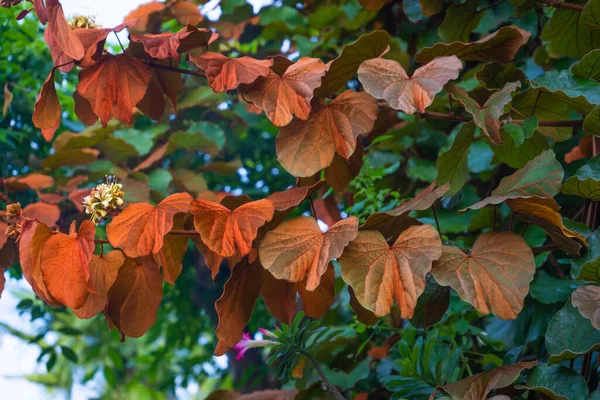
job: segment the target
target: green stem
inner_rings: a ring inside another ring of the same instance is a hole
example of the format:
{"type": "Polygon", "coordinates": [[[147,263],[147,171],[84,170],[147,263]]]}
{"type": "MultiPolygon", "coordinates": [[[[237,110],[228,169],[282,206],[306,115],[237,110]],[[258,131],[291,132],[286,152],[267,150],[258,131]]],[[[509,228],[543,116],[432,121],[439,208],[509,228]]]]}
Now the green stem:
{"type": "Polygon", "coordinates": [[[331,384],[325,375],[318,362],[311,354],[305,351],[299,351],[306,357],[310,360],[314,367],[322,382],[322,386],[327,390],[331,392],[334,397],[338,400],[345,400],[345,398],[333,384],[331,384]]]}

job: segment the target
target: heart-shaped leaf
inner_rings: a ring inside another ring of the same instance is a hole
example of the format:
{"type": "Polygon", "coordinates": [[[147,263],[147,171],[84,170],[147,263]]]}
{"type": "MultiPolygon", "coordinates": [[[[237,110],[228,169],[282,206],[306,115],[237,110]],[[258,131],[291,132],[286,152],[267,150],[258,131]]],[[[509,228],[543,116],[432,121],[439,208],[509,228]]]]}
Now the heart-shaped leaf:
{"type": "Polygon", "coordinates": [[[273,65],[273,60],[259,60],[249,57],[241,57],[231,59],[219,53],[207,52],[199,56],[190,56],[190,60],[194,62],[199,67],[205,71],[208,79],[209,86],[216,92],[222,92],[236,89],[241,84],[252,84],[260,77],[267,77],[271,71],[270,67],[273,65]]]}

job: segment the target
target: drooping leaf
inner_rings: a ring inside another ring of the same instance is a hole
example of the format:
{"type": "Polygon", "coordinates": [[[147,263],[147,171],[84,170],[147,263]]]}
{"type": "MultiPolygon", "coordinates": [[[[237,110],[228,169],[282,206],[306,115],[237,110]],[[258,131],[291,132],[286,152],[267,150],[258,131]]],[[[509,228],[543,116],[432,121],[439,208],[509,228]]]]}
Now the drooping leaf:
{"type": "Polygon", "coordinates": [[[574,176],[572,176],[565,181],[561,190],[564,194],[582,197],[592,201],[600,201],[600,156],[595,156],[584,166],[579,169],[574,176]]]}
{"type": "Polygon", "coordinates": [[[433,280],[429,280],[422,295],[418,299],[413,318],[410,320],[411,324],[418,328],[426,328],[440,321],[447,310],[450,302],[450,288],[441,286],[433,280]]]}
{"type": "Polygon", "coordinates": [[[492,143],[497,145],[502,144],[502,140],[500,133],[501,122],[499,120],[500,116],[504,113],[504,108],[512,99],[511,94],[520,87],[520,82],[508,83],[500,90],[492,94],[482,107],[473,99],[469,95],[463,88],[455,86],[448,89],[449,93],[465,107],[465,110],[473,116],[473,121],[489,138],[492,143]]]}
{"type": "Polygon", "coordinates": [[[511,64],[503,65],[499,63],[488,63],[483,65],[483,67],[475,73],[475,78],[479,81],[485,83],[488,89],[499,89],[503,87],[508,83],[515,82],[522,82],[525,80],[525,76],[522,71],[516,68],[515,64],[511,64]]]}
{"type": "Polygon", "coordinates": [[[107,53],[96,63],[92,67],[81,70],[77,87],[77,92],[90,103],[93,111],[100,119],[104,127],[113,116],[127,124],[132,124],[132,111],[139,101],[143,98],[152,77],[151,69],[140,61],[125,54],[114,55],[107,53]]]}
{"type": "Polygon", "coordinates": [[[89,265],[95,246],[94,242],[95,226],[91,221],[83,221],[77,233],[75,229],[75,221],[71,226],[69,235],[59,233],[49,238],[44,244],[40,261],[43,280],[52,296],[61,303],[74,309],[79,308],[85,303],[88,293],[87,285],[90,275],[89,265]]]}
{"type": "Polygon", "coordinates": [[[600,330],[600,287],[591,285],[578,287],[572,294],[572,305],[577,308],[581,314],[581,315],[590,320],[595,329],[600,330]]]}
{"type": "Polygon", "coordinates": [[[578,257],[574,258],[571,270],[571,274],[574,279],[592,282],[600,282],[600,231],[595,231],[587,237],[588,247],[582,251],[582,254],[578,257]]]}
{"type": "Polygon", "coordinates": [[[476,29],[485,13],[478,11],[479,0],[468,0],[461,4],[453,4],[446,10],[444,19],[438,29],[438,34],[444,43],[458,42],[467,42],[472,31],[476,29]]]}
{"type": "Polygon", "coordinates": [[[553,318],[549,325],[545,336],[546,342],[546,347],[549,354],[548,364],[555,364],[565,360],[570,360],[578,357],[591,351],[598,351],[600,348],[600,331],[594,328],[589,319],[583,317],[577,309],[569,301],[553,318]]]}
{"type": "Polygon", "coordinates": [[[108,293],[108,302],[105,309],[105,315],[109,323],[109,327],[117,327],[124,341],[125,336],[132,337],[141,337],[156,321],[158,308],[163,296],[162,287],[162,280],[159,267],[150,256],[135,259],[127,258],[121,267],[116,280],[108,293]]]}
{"type": "Polygon", "coordinates": [[[208,79],[209,85],[215,92],[222,92],[236,89],[241,84],[252,84],[260,77],[264,77],[268,76],[270,72],[270,68],[273,64],[273,60],[259,60],[249,57],[241,57],[231,59],[219,53],[207,52],[199,56],[190,56],[190,60],[194,62],[199,67],[205,71],[208,79]]]}
{"type": "Polygon", "coordinates": [[[563,366],[555,365],[540,364],[531,370],[527,377],[527,381],[525,385],[518,385],[518,388],[522,388],[541,393],[550,399],[557,400],[584,400],[588,399],[588,391],[586,382],[584,378],[572,369],[563,366]]]}
{"type": "Polygon", "coordinates": [[[82,44],[78,37],[74,33],[65,17],[62,6],[58,0],[46,0],[46,9],[48,20],[48,24],[47,29],[51,32],[52,37],[56,44],[62,51],[66,55],[72,59],[78,60],[84,57],[84,49],[82,44]]]}
{"type": "Polygon", "coordinates": [[[410,227],[402,232],[394,244],[390,247],[383,236],[378,231],[360,231],[357,237],[344,251],[339,260],[344,281],[352,287],[360,304],[369,310],[373,311],[376,316],[383,316],[389,313],[394,300],[398,303],[403,318],[412,318],[418,298],[425,289],[425,275],[431,271],[432,262],[441,256],[441,240],[434,228],[428,225],[410,227]]]}
{"type": "Polygon", "coordinates": [[[359,136],[367,134],[372,130],[377,114],[377,106],[375,100],[365,92],[346,91],[328,104],[320,100],[313,100],[311,114],[306,121],[297,119],[281,129],[277,138],[277,156],[284,168],[294,176],[305,177],[313,175],[318,171],[331,165],[336,153],[347,159],[354,153],[356,146],[356,141],[359,136]]]}
{"type": "Polygon", "coordinates": [[[452,195],[458,192],[467,181],[469,172],[468,167],[468,157],[469,149],[473,140],[476,128],[473,123],[468,123],[463,125],[455,138],[451,148],[443,154],[438,157],[436,164],[438,174],[435,181],[441,184],[450,183],[448,195],[452,195]]]}
{"type": "Polygon", "coordinates": [[[122,249],[127,256],[134,258],[158,253],[163,246],[165,235],[172,229],[174,216],[178,213],[185,213],[189,211],[192,198],[188,193],[179,193],[169,196],[155,206],[145,203],[136,203],[128,205],[124,210],[107,225],[106,230],[107,236],[112,246],[122,249]]]}
{"type": "Polygon", "coordinates": [[[176,33],[164,32],[166,33],[140,35],[133,33],[131,35],[131,40],[135,42],[141,42],[147,54],[156,59],[179,58],[181,54],[186,53],[194,49],[208,46],[216,35],[209,29],[200,29],[191,25],[187,25],[176,33]]]}
{"type": "Polygon", "coordinates": [[[179,235],[167,234],[164,238],[164,244],[158,253],[154,255],[155,260],[162,268],[162,274],[165,281],[173,285],[181,273],[183,268],[182,261],[186,252],[189,238],[183,235],[179,235]]]}
{"type": "Polygon", "coordinates": [[[496,31],[474,42],[467,43],[461,42],[455,42],[448,44],[439,43],[431,47],[425,48],[415,55],[415,60],[419,62],[427,62],[439,57],[455,55],[460,59],[465,61],[470,60],[488,62],[497,62],[506,64],[512,61],[520,47],[523,46],[529,39],[532,33],[512,25],[503,27],[496,31]]]}
{"type": "Polygon", "coordinates": [[[335,272],[332,263],[330,263],[325,273],[320,278],[320,284],[312,291],[306,290],[306,284],[302,282],[296,284],[299,296],[302,301],[303,312],[310,318],[319,319],[324,317],[327,313],[335,300],[335,272]]]}
{"type": "Polygon", "coordinates": [[[561,165],[555,158],[555,154],[551,151],[545,151],[513,174],[502,179],[497,188],[492,191],[491,196],[461,211],[472,210],[476,210],[491,204],[499,204],[509,199],[538,197],[545,198],[550,198],[555,196],[559,192],[562,182],[564,171],[561,165]]]}
{"type": "Polygon", "coordinates": [[[347,81],[354,77],[361,64],[367,60],[379,57],[386,51],[390,42],[390,35],[385,31],[374,31],[370,33],[363,35],[355,42],[347,45],[343,47],[340,55],[328,65],[327,71],[323,77],[315,93],[318,97],[329,97],[345,87],[347,81]]]}
{"type": "Polygon", "coordinates": [[[440,285],[452,287],[463,300],[471,304],[480,312],[484,314],[492,313],[503,319],[515,319],[523,307],[525,297],[529,290],[529,285],[533,279],[535,272],[535,264],[532,251],[525,241],[520,236],[506,232],[493,232],[481,235],[475,242],[469,255],[465,254],[462,250],[456,247],[444,246],[443,253],[438,261],[434,262],[432,274],[440,285]]]}
{"type": "Polygon", "coordinates": [[[336,259],[341,255],[348,243],[355,239],[358,231],[358,221],[354,216],[334,224],[327,232],[322,233],[315,219],[302,216],[283,223],[273,230],[268,232],[260,243],[259,256],[262,264],[276,279],[284,279],[290,282],[299,282],[306,279],[306,290],[311,291],[315,290],[321,281],[321,277],[327,270],[328,265],[331,260],[336,259]]]}
{"type": "Polygon", "coordinates": [[[492,369],[492,370],[473,375],[454,383],[448,384],[441,388],[450,395],[452,400],[483,400],[487,399],[492,390],[506,387],[513,383],[520,375],[523,370],[533,368],[537,363],[537,361],[521,362],[492,369]]]}
{"type": "Polygon", "coordinates": [[[367,92],[376,98],[386,100],[394,109],[403,111],[408,114],[413,114],[417,111],[421,113],[432,103],[436,94],[441,91],[444,85],[449,81],[457,78],[463,63],[455,56],[437,58],[416,70],[410,79],[400,64],[395,61],[379,58],[368,60],[362,63],[358,70],[359,79],[367,92]]]}
{"type": "Polygon", "coordinates": [[[220,343],[215,351],[215,355],[222,355],[227,348],[232,348],[241,340],[244,329],[251,316],[256,300],[258,299],[263,282],[262,275],[262,268],[259,261],[257,261],[251,265],[246,258],[245,258],[234,267],[231,275],[224,287],[222,296],[215,302],[215,307],[219,316],[219,323],[215,333],[224,346],[220,343]]]}
{"type": "Polygon", "coordinates": [[[50,141],[53,137],[55,132],[60,125],[62,109],[55,87],[54,76],[55,66],[50,72],[46,80],[43,85],[35,104],[32,120],[35,126],[41,130],[46,141],[50,141]]]}
{"type": "Polygon", "coordinates": [[[309,117],[313,92],[321,84],[321,78],[325,73],[326,68],[324,63],[318,59],[303,57],[289,67],[281,76],[271,70],[267,76],[241,91],[245,98],[264,111],[267,117],[272,121],[274,125],[280,127],[288,125],[294,117],[304,120],[309,117]]]}
{"type": "Polygon", "coordinates": [[[275,209],[271,200],[263,199],[240,205],[232,210],[221,204],[206,200],[193,200],[190,211],[194,216],[194,224],[203,241],[210,250],[223,257],[237,256],[242,257],[248,254],[252,247],[252,243],[256,236],[260,227],[272,219],[275,209]]]}
{"type": "Polygon", "coordinates": [[[297,284],[282,280],[277,279],[270,273],[264,269],[262,275],[263,283],[259,292],[264,302],[271,315],[279,321],[288,325],[292,323],[296,310],[297,284]]]}

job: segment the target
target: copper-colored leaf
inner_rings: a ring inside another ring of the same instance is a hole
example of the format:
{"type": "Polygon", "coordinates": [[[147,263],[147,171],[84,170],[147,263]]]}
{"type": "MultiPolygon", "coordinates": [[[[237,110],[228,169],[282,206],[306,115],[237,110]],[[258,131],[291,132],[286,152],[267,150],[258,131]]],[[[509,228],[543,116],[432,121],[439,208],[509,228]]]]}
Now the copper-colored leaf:
{"type": "Polygon", "coordinates": [[[579,255],[581,246],[587,244],[585,238],[580,234],[565,227],[563,221],[562,216],[557,212],[560,208],[554,199],[550,198],[534,198],[516,199],[507,200],[508,204],[518,218],[528,223],[536,225],[542,228],[554,242],[557,246],[567,253],[573,255],[579,255]]]}
{"type": "Polygon", "coordinates": [[[4,180],[4,185],[8,191],[22,191],[32,189],[37,191],[46,189],[52,187],[55,183],[54,179],[50,176],[38,173],[34,173],[24,176],[11,178],[4,180]]]}
{"type": "Polygon", "coordinates": [[[39,200],[43,202],[44,203],[51,204],[55,205],[60,203],[65,200],[65,197],[62,195],[54,193],[38,193],[39,200]]]}
{"type": "Polygon", "coordinates": [[[33,220],[23,222],[22,230],[22,234],[19,241],[20,261],[24,276],[31,286],[36,295],[50,305],[56,307],[60,307],[63,305],[55,299],[50,293],[43,279],[42,272],[42,251],[46,241],[53,236],[53,232],[44,224],[33,220]]]}
{"type": "Polygon", "coordinates": [[[89,101],[81,96],[77,91],[74,91],[72,96],[74,101],[74,110],[77,117],[81,122],[88,126],[94,125],[98,119],[98,117],[93,110],[89,101]]]}
{"type": "Polygon", "coordinates": [[[105,309],[105,314],[110,323],[117,327],[122,336],[141,337],[155,322],[158,308],[163,296],[162,287],[162,279],[159,267],[151,256],[134,259],[127,258],[119,270],[118,277],[108,293],[108,303],[105,309]]]}
{"type": "Polygon", "coordinates": [[[84,98],[89,101],[93,111],[100,119],[104,127],[113,116],[127,124],[131,124],[133,107],[143,98],[152,77],[151,69],[140,61],[125,54],[114,55],[107,53],[91,67],[83,69],[78,76],[80,80],[76,91],[84,98]]]}
{"type": "Polygon", "coordinates": [[[284,74],[280,76],[272,71],[265,78],[258,81],[248,88],[241,91],[246,99],[252,102],[258,107],[265,111],[266,116],[278,127],[287,126],[295,115],[298,119],[308,119],[310,112],[313,92],[321,83],[321,78],[325,73],[325,64],[319,59],[303,57],[287,69],[284,74]]]}
{"type": "Polygon", "coordinates": [[[141,5],[130,13],[124,18],[124,23],[130,30],[139,31],[147,31],[149,26],[165,8],[165,3],[157,1],[153,1],[142,5],[141,5]]]}
{"type": "Polygon", "coordinates": [[[8,238],[5,233],[6,229],[8,226],[6,223],[0,220],[0,249],[2,249],[7,242],[8,240],[8,238]]]}
{"type": "Polygon", "coordinates": [[[175,284],[175,281],[181,273],[183,268],[182,263],[183,258],[186,252],[189,238],[183,235],[177,235],[167,234],[164,238],[164,243],[160,251],[154,255],[155,261],[161,265],[163,277],[165,281],[171,284],[175,284]]]}
{"type": "Polygon", "coordinates": [[[315,290],[321,281],[321,277],[326,271],[330,261],[339,257],[348,243],[356,238],[358,227],[358,221],[354,216],[335,224],[326,233],[322,233],[317,222],[314,218],[301,216],[283,223],[273,230],[268,232],[260,243],[259,256],[263,267],[271,272],[275,278],[288,280],[290,282],[299,282],[306,279],[306,290],[311,291],[315,290]]]}
{"type": "MultiPolygon", "coordinates": [[[[215,307],[219,316],[219,323],[215,333],[220,340],[227,347],[232,348],[241,340],[244,329],[251,316],[255,303],[258,298],[262,284],[262,267],[258,261],[253,264],[249,264],[246,257],[242,262],[238,263],[233,270],[231,275],[224,287],[222,296],[216,301],[215,307]]],[[[216,350],[214,355],[222,355],[222,352],[216,350]]],[[[220,350],[225,350],[221,345],[220,350]]]]}
{"type": "Polygon", "coordinates": [[[44,223],[49,226],[55,226],[60,217],[60,209],[57,205],[49,204],[39,202],[30,204],[23,208],[22,215],[29,218],[34,218],[44,223]]]}
{"type": "Polygon", "coordinates": [[[321,100],[313,100],[312,105],[313,109],[307,121],[296,120],[281,129],[276,141],[278,159],[287,171],[295,176],[304,177],[313,175],[318,171],[331,165],[335,152],[347,160],[354,153],[356,146],[356,141],[359,136],[368,134],[372,129],[377,116],[377,105],[375,100],[368,94],[364,92],[355,92],[347,90],[327,105],[321,100]]]}
{"type": "Polygon", "coordinates": [[[134,258],[159,253],[164,244],[164,237],[173,227],[173,219],[176,213],[188,213],[192,197],[187,193],[178,193],[169,196],[155,206],[145,203],[135,203],[128,206],[107,225],[106,232],[111,245],[117,248],[121,248],[126,255],[134,258]]]}
{"type": "Polygon", "coordinates": [[[222,92],[235,89],[241,84],[252,84],[260,77],[265,77],[269,75],[273,60],[259,60],[249,57],[241,57],[231,59],[219,53],[207,52],[199,56],[190,56],[190,60],[194,62],[197,66],[205,71],[208,79],[209,86],[216,92],[222,92]]]}
{"type": "Polygon", "coordinates": [[[438,57],[455,55],[462,60],[470,60],[488,62],[497,62],[506,64],[512,61],[518,51],[531,37],[531,33],[515,26],[505,26],[494,32],[474,42],[467,43],[459,42],[455,42],[447,44],[443,43],[438,43],[431,47],[425,48],[415,55],[415,60],[419,62],[428,62],[438,57]]]}
{"type": "Polygon", "coordinates": [[[193,200],[190,211],[194,216],[194,224],[203,241],[210,250],[223,257],[237,256],[242,257],[250,252],[252,243],[257,235],[258,229],[272,218],[274,213],[274,205],[270,200],[264,199],[243,204],[232,210],[223,205],[206,200],[193,200]]]}
{"type": "Polygon", "coordinates": [[[146,52],[152,57],[157,59],[178,58],[181,54],[197,48],[207,46],[211,41],[215,34],[209,29],[201,29],[188,25],[175,33],[168,32],[157,34],[140,35],[133,33],[131,35],[131,40],[135,42],[141,42],[146,52]]]}
{"type": "Polygon", "coordinates": [[[302,301],[303,306],[303,310],[308,317],[318,319],[322,318],[329,310],[335,299],[335,273],[333,265],[330,263],[325,273],[321,276],[319,285],[312,291],[306,291],[304,281],[297,284],[298,293],[302,301]]]}
{"type": "Polygon", "coordinates": [[[120,267],[124,264],[125,258],[122,251],[114,250],[101,256],[93,255],[89,263],[90,277],[88,284],[90,291],[85,302],[82,307],[73,310],[78,317],[84,319],[89,319],[103,311],[107,302],[107,295],[110,289],[116,281],[120,267]]]}
{"type": "Polygon", "coordinates": [[[436,230],[428,224],[419,226],[412,226],[400,234],[393,246],[388,245],[384,237],[378,231],[359,231],[357,238],[345,250],[339,261],[341,265],[342,277],[353,289],[357,298],[361,305],[380,317],[389,313],[394,300],[398,303],[403,318],[412,318],[418,298],[425,289],[425,277],[431,270],[432,262],[438,259],[442,253],[441,240],[436,230]]]}
{"type": "Polygon", "coordinates": [[[74,33],[65,17],[61,4],[58,0],[46,0],[46,8],[48,20],[48,24],[47,29],[49,29],[53,39],[58,47],[70,58],[76,60],[83,58],[84,54],[84,49],[82,44],[78,37],[74,33]]]}
{"type": "Polygon", "coordinates": [[[417,69],[410,78],[398,62],[381,58],[368,60],[362,63],[358,70],[358,77],[365,90],[377,99],[385,99],[395,110],[400,110],[408,114],[421,113],[433,102],[436,94],[440,92],[448,81],[456,79],[462,66],[461,61],[455,56],[437,58],[417,69]]]}
{"type": "Polygon", "coordinates": [[[166,154],[168,150],[169,146],[169,142],[167,142],[162,145],[154,150],[150,155],[137,166],[132,171],[135,172],[141,171],[150,167],[155,163],[161,160],[166,154]]]}
{"type": "Polygon", "coordinates": [[[350,298],[349,304],[354,311],[356,315],[358,320],[362,323],[369,326],[375,325],[379,321],[379,317],[378,317],[371,311],[363,307],[357,299],[355,294],[351,286],[348,286],[348,290],[350,298]]]}
{"type": "Polygon", "coordinates": [[[87,285],[90,276],[89,265],[94,249],[95,225],[90,221],[83,221],[78,232],[75,232],[75,222],[73,222],[69,235],[59,233],[49,238],[43,246],[41,260],[42,277],[51,295],[57,300],[66,306],[73,308],[80,308],[85,303],[88,294],[87,285]]]}
{"type": "Polygon", "coordinates": [[[272,274],[263,269],[263,284],[261,288],[260,293],[263,298],[265,304],[271,315],[284,324],[290,325],[296,312],[296,303],[297,291],[296,284],[283,280],[276,279],[272,274]]]}
{"type": "Polygon", "coordinates": [[[52,69],[43,85],[39,95],[35,103],[34,111],[32,116],[32,120],[35,126],[40,129],[46,141],[50,141],[53,137],[60,124],[61,120],[62,107],[58,98],[55,86],[54,75],[56,68],[52,68],[52,69]]]}
{"type": "Polygon", "coordinates": [[[190,1],[180,0],[171,4],[169,8],[174,17],[183,25],[197,25],[203,18],[197,5],[190,1]]]}
{"type": "Polygon", "coordinates": [[[525,297],[529,290],[529,285],[533,279],[535,272],[535,264],[532,250],[520,236],[507,232],[494,232],[481,235],[475,242],[469,256],[460,249],[450,246],[444,246],[442,255],[439,260],[434,263],[432,273],[438,283],[444,286],[451,286],[463,300],[471,304],[480,312],[484,314],[494,313],[498,317],[504,319],[515,319],[523,307],[525,297]]]}
{"type": "Polygon", "coordinates": [[[48,22],[48,18],[45,5],[43,0],[33,0],[35,11],[37,15],[40,22],[44,25],[48,22]]]}
{"type": "Polygon", "coordinates": [[[582,286],[577,288],[572,295],[572,300],[573,306],[577,308],[581,314],[581,315],[590,320],[595,329],[600,330],[600,287],[591,285],[587,286],[582,286]]]}
{"type": "Polygon", "coordinates": [[[521,362],[496,368],[489,371],[473,375],[454,383],[443,386],[442,389],[450,395],[453,400],[483,400],[487,399],[492,390],[506,387],[513,383],[520,375],[523,370],[532,368],[537,364],[537,360],[528,362],[521,362]]]}

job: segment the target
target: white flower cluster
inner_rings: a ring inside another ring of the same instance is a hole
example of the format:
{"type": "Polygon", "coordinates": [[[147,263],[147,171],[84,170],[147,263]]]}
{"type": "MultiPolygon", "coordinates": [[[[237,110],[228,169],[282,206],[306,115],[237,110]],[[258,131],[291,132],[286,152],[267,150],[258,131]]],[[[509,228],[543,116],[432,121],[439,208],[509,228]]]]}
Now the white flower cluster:
{"type": "Polygon", "coordinates": [[[123,199],[124,193],[122,189],[123,185],[117,181],[114,176],[107,177],[106,182],[98,185],[83,200],[83,204],[86,213],[91,215],[91,221],[95,223],[96,225],[103,221],[107,216],[113,216],[119,211],[123,204],[123,199]]]}

